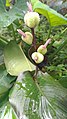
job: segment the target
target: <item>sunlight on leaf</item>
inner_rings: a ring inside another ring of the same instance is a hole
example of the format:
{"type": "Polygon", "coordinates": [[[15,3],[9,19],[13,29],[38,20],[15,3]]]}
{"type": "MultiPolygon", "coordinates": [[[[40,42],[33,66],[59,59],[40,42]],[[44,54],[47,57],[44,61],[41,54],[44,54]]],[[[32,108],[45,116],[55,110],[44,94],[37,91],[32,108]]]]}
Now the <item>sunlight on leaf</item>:
{"type": "Polygon", "coordinates": [[[7,70],[7,71],[10,75],[14,75],[17,76],[20,72],[27,71],[31,71],[35,69],[35,67],[26,57],[23,51],[21,51],[21,50],[18,45],[17,45],[15,41],[10,41],[8,45],[6,45],[4,52],[4,59],[7,70]]]}

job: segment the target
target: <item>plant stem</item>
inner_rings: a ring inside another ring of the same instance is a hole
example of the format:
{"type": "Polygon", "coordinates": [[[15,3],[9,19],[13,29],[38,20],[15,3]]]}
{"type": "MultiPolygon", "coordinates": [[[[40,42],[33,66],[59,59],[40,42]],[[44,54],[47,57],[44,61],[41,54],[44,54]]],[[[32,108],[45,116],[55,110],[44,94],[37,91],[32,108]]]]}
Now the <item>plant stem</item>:
{"type": "Polygon", "coordinates": [[[48,40],[50,37],[52,27],[50,26],[47,38],[48,40]]]}
{"type": "Polygon", "coordinates": [[[0,39],[0,41],[6,45],[8,43],[2,39],[0,39]]]}
{"type": "Polygon", "coordinates": [[[32,44],[34,47],[36,51],[36,40],[34,32],[34,28],[31,28],[32,33],[33,37],[33,42],[32,44]]]}
{"type": "Polygon", "coordinates": [[[37,77],[38,69],[37,65],[35,71],[33,78],[35,80],[37,77]]]}
{"type": "Polygon", "coordinates": [[[36,79],[35,82],[35,83],[42,96],[44,96],[44,94],[42,90],[41,90],[39,85],[36,79]]]}
{"type": "Polygon", "coordinates": [[[0,36],[1,39],[0,40],[1,41],[6,44],[10,41],[6,41],[8,40],[6,39],[2,36],[0,36]]]}
{"type": "MultiPolygon", "coordinates": [[[[34,46],[36,52],[36,40],[34,30],[34,28],[31,28],[32,33],[33,37],[33,41],[32,45],[34,46]]],[[[37,76],[38,70],[38,66],[36,66],[35,72],[33,78],[35,80],[37,76]]]]}
{"type": "Polygon", "coordinates": [[[67,26],[61,33],[61,35],[67,30],[67,26]]]}
{"type": "Polygon", "coordinates": [[[14,40],[16,40],[16,38],[14,28],[13,24],[11,24],[11,26],[13,34],[14,40]]]}

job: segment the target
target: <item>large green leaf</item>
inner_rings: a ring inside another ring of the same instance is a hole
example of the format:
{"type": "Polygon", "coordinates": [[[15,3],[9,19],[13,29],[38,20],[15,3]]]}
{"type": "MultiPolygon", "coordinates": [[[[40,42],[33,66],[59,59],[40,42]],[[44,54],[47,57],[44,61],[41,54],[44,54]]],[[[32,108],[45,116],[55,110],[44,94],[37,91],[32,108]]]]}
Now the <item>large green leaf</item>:
{"type": "Polygon", "coordinates": [[[17,75],[21,72],[30,70],[28,71],[30,71],[34,70],[35,66],[33,64],[32,65],[30,61],[29,63],[29,61],[26,57],[24,53],[19,47],[16,43],[15,41],[11,41],[7,44],[9,45],[6,45],[4,52],[4,59],[7,70],[9,74],[13,75],[17,75]]]}
{"type": "Polygon", "coordinates": [[[9,92],[14,83],[14,82],[16,78],[17,77],[10,76],[7,72],[4,65],[0,65],[0,119],[1,119],[1,114],[4,109],[5,105],[7,104],[9,92]]]}
{"type": "Polygon", "coordinates": [[[9,105],[5,106],[5,108],[2,114],[1,119],[18,119],[18,118],[14,110],[11,106],[12,105],[7,104],[9,105]]]}
{"type": "Polygon", "coordinates": [[[6,103],[8,99],[9,92],[11,88],[12,87],[14,82],[16,78],[17,77],[13,77],[8,74],[6,70],[4,65],[0,65],[0,115],[1,117],[1,113],[4,108],[4,106],[2,109],[2,105],[6,103]]]}
{"type": "Polygon", "coordinates": [[[32,77],[32,73],[28,72],[24,72],[26,73],[22,73],[18,76],[17,81],[11,92],[9,98],[10,96],[9,100],[13,107],[14,107],[19,119],[24,117],[26,117],[23,119],[67,119],[67,90],[60,85],[57,80],[54,80],[50,75],[46,74],[48,73],[42,74],[42,72],[39,72],[37,77],[37,81],[34,81],[32,77]]]}
{"type": "Polygon", "coordinates": [[[11,81],[12,83],[14,79],[15,81],[15,77],[11,77],[7,72],[4,65],[0,65],[0,96],[10,89],[12,86],[11,81]]]}
{"type": "Polygon", "coordinates": [[[45,16],[46,16],[46,17],[48,20],[51,26],[54,26],[63,25],[67,24],[67,18],[63,17],[62,15],[58,13],[54,10],[52,9],[48,6],[44,4],[39,1],[37,3],[36,1],[33,7],[34,10],[45,16]]]}
{"type": "Polygon", "coordinates": [[[8,11],[6,11],[5,7],[4,0],[0,0],[0,27],[5,27],[11,24],[15,19],[19,18],[23,18],[24,14],[24,11],[28,10],[27,9],[27,5],[26,4],[27,0],[17,0],[17,2],[13,7],[13,8],[8,11]]]}
{"type": "Polygon", "coordinates": [[[12,83],[15,79],[15,77],[10,76],[7,72],[4,65],[0,65],[0,97],[12,87],[12,84],[11,81],[12,83]]]}

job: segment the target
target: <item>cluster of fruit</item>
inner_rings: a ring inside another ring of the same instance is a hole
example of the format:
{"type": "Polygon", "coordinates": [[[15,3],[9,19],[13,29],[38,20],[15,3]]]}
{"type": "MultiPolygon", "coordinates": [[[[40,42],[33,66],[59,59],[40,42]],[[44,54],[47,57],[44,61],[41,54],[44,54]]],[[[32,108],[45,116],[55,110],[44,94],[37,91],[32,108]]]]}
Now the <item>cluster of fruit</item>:
{"type": "MultiPolygon", "coordinates": [[[[40,17],[38,13],[37,12],[33,12],[31,4],[28,4],[29,11],[25,14],[24,18],[25,26],[26,24],[29,28],[33,28],[33,29],[38,25],[40,21],[40,17]]],[[[37,50],[36,52],[32,53],[31,58],[32,56],[32,58],[36,63],[40,63],[44,60],[44,56],[47,52],[47,48],[46,48],[49,43],[51,40],[52,39],[48,39],[44,45],[40,45],[37,50]]],[[[33,38],[33,37],[32,33],[28,32],[25,32],[25,34],[22,30],[18,29],[16,30],[23,36],[21,37],[23,41],[30,45],[31,45],[34,39],[33,38]]]]}

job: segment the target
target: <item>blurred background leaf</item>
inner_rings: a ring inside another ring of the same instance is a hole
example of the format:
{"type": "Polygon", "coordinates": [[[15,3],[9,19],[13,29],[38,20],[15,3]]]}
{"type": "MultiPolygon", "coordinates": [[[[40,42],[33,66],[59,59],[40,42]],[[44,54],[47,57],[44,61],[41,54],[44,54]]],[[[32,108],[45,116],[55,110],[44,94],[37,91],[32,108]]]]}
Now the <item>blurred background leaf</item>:
{"type": "Polygon", "coordinates": [[[14,20],[21,18],[23,18],[24,14],[27,9],[27,5],[26,4],[27,0],[17,0],[17,1],[13,7],[12,5],[12,8],[8,11],[7,11],[5,6],[6,2],[5,4],[4,0],[0,0],[0,29],[2,27],[6,27],[10,25],[14,20]]]}
{"type": "Polygon", "coordinates": [[[1,115],[2,110],[3,112],[4,107],[6,104],[8,100],[8,98],[9,92],[14,83],[16,79],[16,77],[11,76],[8,74],[4,65],[0,65],[0,117],[1,115]],[[3,105],[4,105],[4,106],[3,107],[3,105]],[[1,109],[1,107],[2,107],[2,108],[1,109]]]}

